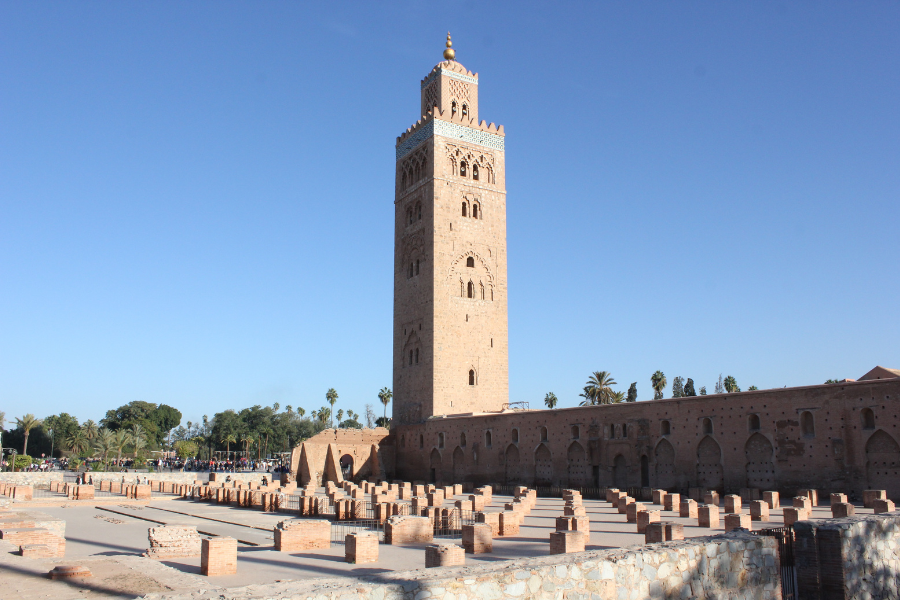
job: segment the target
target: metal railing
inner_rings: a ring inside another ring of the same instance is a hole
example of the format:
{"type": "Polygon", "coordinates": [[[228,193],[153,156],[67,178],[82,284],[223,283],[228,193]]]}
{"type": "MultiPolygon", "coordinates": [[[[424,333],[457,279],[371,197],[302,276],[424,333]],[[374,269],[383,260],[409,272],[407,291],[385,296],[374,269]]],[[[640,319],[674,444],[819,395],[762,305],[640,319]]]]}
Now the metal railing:
{"type": "Polygon", "coordinates": [[[794,544],[794,533],[791,526],[763,529],[753,533],[760,536],[772,537],[776,538],[779,552],[781,584],[781,594],[782,600],[795,600],[797,596],[796,574],[793,548],[794,544]]]}
{"type": "Polygon", "coordinates": [[[346,536],[351,533],[377,533],[379,538],[379,543],[384,543],[384,523],[378,521],[373,519],[367,519],[363,520],[343,521],[333,521],[331,524],[331,543],[344,544],[346,536]]]}

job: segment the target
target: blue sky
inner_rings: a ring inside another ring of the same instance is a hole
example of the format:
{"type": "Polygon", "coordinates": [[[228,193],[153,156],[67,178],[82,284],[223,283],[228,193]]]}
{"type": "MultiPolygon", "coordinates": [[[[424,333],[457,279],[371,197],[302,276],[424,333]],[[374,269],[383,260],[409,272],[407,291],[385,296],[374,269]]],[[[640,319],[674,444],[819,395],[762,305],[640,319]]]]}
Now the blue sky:
{"type": "Polygon", "coordinates": [[[452,31],[458,60],[480,75],[480,117],[506,126],[508,204],[510,399],[538,405],[549,390],[571,407],[591,371],[609,370],[623,389],[636,380],[641,400],[651,397],[649,377],[657,368],[712,388],[720,372],[760,388],[815,384],[830,378],[856,378],[877,364],[900,368],[898,193],[900,189],[900,3],[571,2],[352,3],[246,2],[7,2],[0,4],[0,408],[11,416],[69,411],[83,420],[135,399],[172,404],[188,419],[257,403],[320,408],[329,386],[341,394],[336,407],[361,411],[391,379],[394,138],[418,118],[418,83],[439,60],[446,31],[452,31]]]}

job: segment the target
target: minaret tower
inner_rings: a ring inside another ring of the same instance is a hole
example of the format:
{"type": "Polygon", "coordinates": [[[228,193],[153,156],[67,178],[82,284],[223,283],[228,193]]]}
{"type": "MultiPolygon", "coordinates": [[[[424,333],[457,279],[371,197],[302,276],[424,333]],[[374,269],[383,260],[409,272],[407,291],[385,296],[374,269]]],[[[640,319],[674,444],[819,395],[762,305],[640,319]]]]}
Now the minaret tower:
{"type": "Polygon", "coordinates": [[[420,119],[396,140],[393,378],[393,423],[401,425],[421,422],[432,416],[498,411],[508,402],[508,335],[504,127],[478,121],[478,76],[456,61],[449,33],[443,58],[421,82],[420,119]]]}

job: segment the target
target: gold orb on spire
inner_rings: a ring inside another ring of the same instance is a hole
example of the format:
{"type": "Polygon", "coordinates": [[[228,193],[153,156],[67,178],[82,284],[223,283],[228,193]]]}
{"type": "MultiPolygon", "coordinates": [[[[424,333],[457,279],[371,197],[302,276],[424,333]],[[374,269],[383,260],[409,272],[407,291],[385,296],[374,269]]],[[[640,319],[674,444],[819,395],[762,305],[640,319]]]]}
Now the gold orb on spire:
{"type": "Polygon", "coordinates": [[[452,45],[451,36],[449,31],[447,35],[446,48],[443,53],[444,58],[449,61],[455,59],[455,50],[452,49],[452,45]]]}

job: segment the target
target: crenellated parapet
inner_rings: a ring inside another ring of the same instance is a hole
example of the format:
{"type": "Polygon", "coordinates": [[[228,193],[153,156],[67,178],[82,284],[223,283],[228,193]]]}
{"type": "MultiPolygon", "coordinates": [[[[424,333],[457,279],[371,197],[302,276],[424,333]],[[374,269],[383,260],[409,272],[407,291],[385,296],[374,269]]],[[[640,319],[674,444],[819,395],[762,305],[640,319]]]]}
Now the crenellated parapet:
{"type": "Polygon", "coordinates": [[[498,150],[504,150],[504,141],[505,133],[503,125],[497,125],[483,120],[477,124],[471,119],[465,119],[460,115],[452,116],[436,107],[434,107],[396,139],[396,160],[402,159],[423,142],[433,135],[438,135],[477,144],[498,150]]]}

